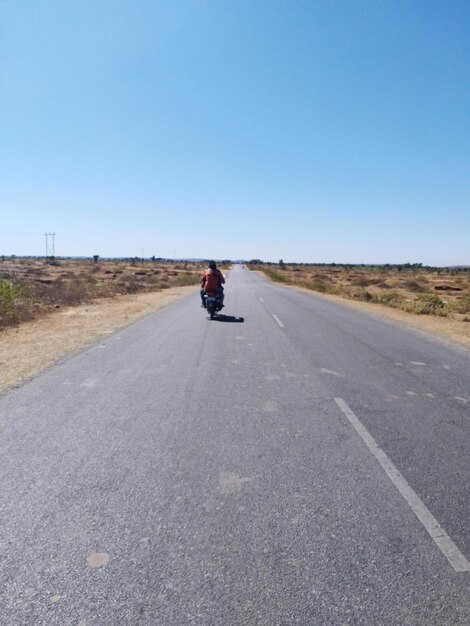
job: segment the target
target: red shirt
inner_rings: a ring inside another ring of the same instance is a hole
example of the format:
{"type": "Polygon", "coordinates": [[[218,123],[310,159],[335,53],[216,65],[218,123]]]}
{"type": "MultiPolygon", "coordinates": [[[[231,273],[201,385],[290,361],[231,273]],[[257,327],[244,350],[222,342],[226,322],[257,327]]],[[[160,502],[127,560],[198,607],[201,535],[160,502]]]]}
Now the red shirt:
{"type": "Polygon", "coordinates": [[[207,282],[208,282],[208,277],[212,275],[216,277],[218,282],[217,287],[221,286],[225,281],[223,274],[217,268],[216,270],[206,269],[203,274],[201,278],[201,286],[204,290],[207,282]]]}

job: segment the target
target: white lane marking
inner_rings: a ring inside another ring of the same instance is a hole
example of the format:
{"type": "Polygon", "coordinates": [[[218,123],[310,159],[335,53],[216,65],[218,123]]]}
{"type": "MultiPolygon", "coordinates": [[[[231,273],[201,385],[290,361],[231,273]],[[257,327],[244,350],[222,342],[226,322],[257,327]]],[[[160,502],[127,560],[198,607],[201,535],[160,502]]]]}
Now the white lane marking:
{"type": "Polygon", "coordinates": [[[95,387],[97,384],[97,380],[91,378],[84,381],[80,384],[80,387],[91,388],[95,387]]]}
{"type": "Polygon", "coordinates": [[[280,320],[274,313],[273,316],[273,317],[276,321],[280,327],[280,328],[284,328],[284,325],[280,320]]]}
{"type": "Polygon", "coordinates": [[[470,572],[470,563],[457,547],[417,494],[410,486],[386,454],[378,445],[370,434],[347,404],[342,398],[334,398],[337,404],[380,465],[395,486],[421,522],[438,547],[450,563],[456,572],[470,572]]]}
{"type": "Polygon", "coordinates": [[[264,302],[263,298],[259,297],[259,300],[262,302],[264,302]]]}
{"type": "Polygon", "coordinates": [[[320,368],[320,372],[324,374],[328,374],[333,376],[338,377],[344,378],[345,376],[339,372],[325,368],[320,368]]]}

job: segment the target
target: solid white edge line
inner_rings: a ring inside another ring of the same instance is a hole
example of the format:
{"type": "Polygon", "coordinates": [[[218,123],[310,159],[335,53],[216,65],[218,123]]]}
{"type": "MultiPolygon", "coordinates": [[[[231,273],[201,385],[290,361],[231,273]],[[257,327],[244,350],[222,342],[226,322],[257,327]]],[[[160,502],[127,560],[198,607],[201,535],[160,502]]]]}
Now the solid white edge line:
{"type": "Polygon", "coordinates": [[[456,572],[470,572],[470,563],[448,535],[417,494],[407,482],[384,451],[378,445],[370,434],[347,404],[342,398],[334,398],[337,404],[383,469],[425,528],[438,547],[450,563],[456,572]]]}
{"type": "Polygon", "coordinates": [[[284,328],[284,325],[280,320],[275,314],[271,314],[273,315],[273,317],[281,328],[284,328]]]}

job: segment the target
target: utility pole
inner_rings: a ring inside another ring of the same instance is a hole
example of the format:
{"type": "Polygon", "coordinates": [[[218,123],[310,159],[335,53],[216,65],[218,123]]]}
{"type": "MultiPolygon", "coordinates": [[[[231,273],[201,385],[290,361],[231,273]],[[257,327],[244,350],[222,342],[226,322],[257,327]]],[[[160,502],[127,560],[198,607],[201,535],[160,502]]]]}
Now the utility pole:
{"type": "Polygon", "coordinates": [[[46,263],[50,257],[54,262],[55,258],[55,233],[45,233],[46,249],[46,263]],[[52,237],[52,246],[49,242],[49,237],[52,237]]]}

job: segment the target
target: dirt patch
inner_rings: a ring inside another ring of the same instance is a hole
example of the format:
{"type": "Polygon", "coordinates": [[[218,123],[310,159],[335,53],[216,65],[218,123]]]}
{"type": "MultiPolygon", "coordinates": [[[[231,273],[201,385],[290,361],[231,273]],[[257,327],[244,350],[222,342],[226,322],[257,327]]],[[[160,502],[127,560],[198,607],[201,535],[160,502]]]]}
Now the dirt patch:
{"type": "Polygon", "coordinates": [[[18,328],[9,328],[0,332],[0,395],[20,384],[58,361],[79,351],[101,336],[105,336],[198,289],[195,285],[171,288],[158,292],[119,296],[114,298],[57,310],[33,321],[23,323],[18,328]]]}

